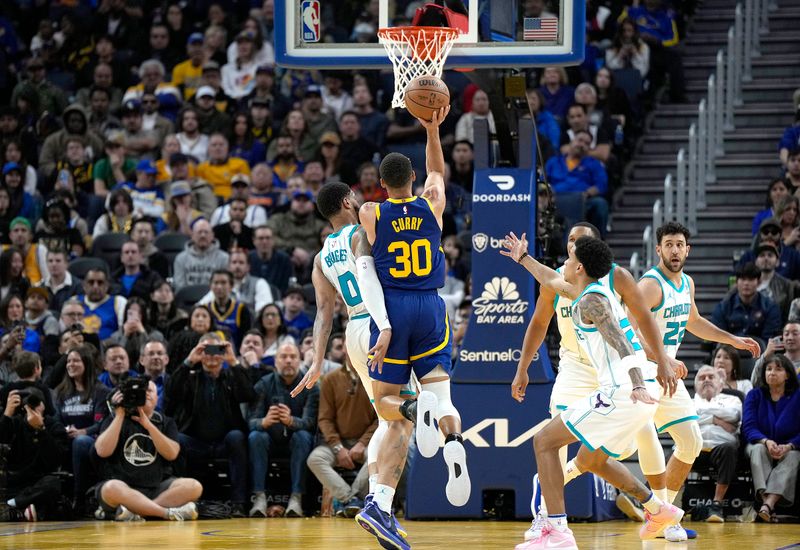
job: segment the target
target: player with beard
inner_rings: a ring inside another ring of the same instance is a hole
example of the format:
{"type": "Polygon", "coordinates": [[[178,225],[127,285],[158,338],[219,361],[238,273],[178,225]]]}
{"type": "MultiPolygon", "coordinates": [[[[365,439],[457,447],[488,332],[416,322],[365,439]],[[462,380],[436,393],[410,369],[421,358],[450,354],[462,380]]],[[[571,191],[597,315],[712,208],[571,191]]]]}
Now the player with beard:
{"type": "MultiPolygon", "coordinates": [[[[657,229],[656,236],[657,241],[656,252],[659,258],[659,264],[646,272],[638,285],[644,300],[644,305],[650,309],[663,338],[663,345],[670,357],[674,360],[686,331],[703,340],[728,344],[738,349],[748,351],[755,357],[760,356],[760,345],[751,338],[737,337],[717,327],[701,316],[695,303],[695,287],[693,279],[682,271],[690,250],[688,229],[676,222],[668,222],[657,229]]],[[[675,450],[662,474],[645,475],[653,491],[662,501],[672,503],[691,469],[693,462],[702,449],[703,442],[693,401],[681,380],[674,395],[665,395],[661,397],[654,419],[657,432],[668,432],[675,443],[675,450]]],[[[686,532],[679,524],[668,528],[664,533],[666,540],[681,541],[688,539],[686,532]]],[[[645,344],[648,357],[653,356],[645,344]]]]}

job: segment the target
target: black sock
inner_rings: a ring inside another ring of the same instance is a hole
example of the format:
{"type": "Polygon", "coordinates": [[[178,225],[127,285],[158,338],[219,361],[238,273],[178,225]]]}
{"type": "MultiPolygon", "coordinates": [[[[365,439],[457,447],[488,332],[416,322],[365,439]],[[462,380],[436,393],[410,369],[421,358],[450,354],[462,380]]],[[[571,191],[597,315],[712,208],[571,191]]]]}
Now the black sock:
{"type": "Polygon", "coordinates": [[[407,419],[416,424],[417,406],[417,401],[414,399],[407,399],[399,408],[400,413],[407,419]]]}
{"type": "Polygon", "coordinates": [[[452,433],[448,435],[447,435],[445,439],[445,444],[450,442],[453,441],[458,441],[458,442],[463,444],[463,438],[461,434],[459,433],[452,433]]]}

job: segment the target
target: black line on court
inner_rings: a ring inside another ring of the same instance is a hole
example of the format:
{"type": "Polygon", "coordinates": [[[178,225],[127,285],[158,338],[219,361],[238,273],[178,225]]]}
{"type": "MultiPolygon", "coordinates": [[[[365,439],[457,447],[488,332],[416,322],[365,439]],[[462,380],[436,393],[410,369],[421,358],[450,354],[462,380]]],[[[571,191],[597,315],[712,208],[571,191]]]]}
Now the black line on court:
{"type": "Polygon", "coordinates": [[[800,542],[796,543],[781,547],[775,550],[786,550],[794,548],[800,548],[800,542]]]}
{"type": "Polygon", "coordinates": [[[68,530],[86,526],[90,524],[85,522],[71,522],[52,525],[42,525],[38,526],[34,524],[20,524],[20,527],[9,526],[10,532],[5,532],[4,530],[0,530],[0,537],[5,537],[30,534],[35,534],[39,532],[46,532],[64,530],[68,530]]]}

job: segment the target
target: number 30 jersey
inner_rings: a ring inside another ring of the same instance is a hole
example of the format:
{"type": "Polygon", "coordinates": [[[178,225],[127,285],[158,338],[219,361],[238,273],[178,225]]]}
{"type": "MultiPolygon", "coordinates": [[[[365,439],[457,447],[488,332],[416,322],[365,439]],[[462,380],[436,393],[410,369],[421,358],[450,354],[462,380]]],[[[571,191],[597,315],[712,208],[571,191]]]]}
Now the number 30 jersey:
{"type": "Polygon", "coordinates": [[[320,256],[322,272],[326,278],[341,295],[346,306],[350,319],[367,313],[355,275],[356,271],[355,257],[350,244],[353,235],[358,228],[358,225],[347,225],[339,231],[328,236],[323,244],[320,256]]]}
{"type": "Polygon", "coordinates": [[[690,285],[688,278],[685,274],[681,273],[681,284],[677,288],[662,272],[657,266],[647,271],[642,278],[648,277],[657,281],[661,287],[662,295],[661,303],[656,307],[651,309],[656,323],[663,338],[662,342],[666,351],[671,357],[675,358],[684,336],[692,305],[692,299],[690,285]]]}
{"type": "Polygon", "coordinates": [[[441,230],[429,201],[422,196],[402,199],[388,199],[383,203],[376,205],[375,239],[372,252],[375,261],[377,274],[383,288],[410,291],[437,290],[444,285],[446,270],[443,252],[441,248],[441,230]]]}

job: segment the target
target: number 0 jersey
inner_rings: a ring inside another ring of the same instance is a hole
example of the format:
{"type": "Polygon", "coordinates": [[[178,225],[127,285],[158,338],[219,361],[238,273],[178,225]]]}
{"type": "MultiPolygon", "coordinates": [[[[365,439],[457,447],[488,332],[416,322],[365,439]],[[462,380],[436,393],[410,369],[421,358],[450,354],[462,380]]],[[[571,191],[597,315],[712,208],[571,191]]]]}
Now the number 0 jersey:
{"type": "Polygon", "coordinates": [[[441,230],[429,201],[422,196],[402,199],[390,199],[376,206],[375,239],[372,252],[375,261],[377,274],[383,288],[410,291],[437,290],[444,285],[446,270],[443,252],[441,248],[441,230]]]}
{"type": "Polygon", "coordinates": [[[690,284],[687,276],[681,272],[681,282],[680,287],[675,287],[672,281],[667,278],[657,266],[647,271],[642,278],[648,277],[657,281],[661,287],[662,297],[661,303],[655,308],[651,309],[660,332],[663,337],[663,344],[666,351],[671,357],[675,358],[684,336],[692,305],[692,300],[690,284]]]}
{"type": "Polygon", "coordinates": [[[334,287],[342,297],[347,309],[349,318],[352,319],[358,316],[368,314],[362,299],[361,293],[355,275],[356,271],[355,258],[351,246],[351,238],[358,228],[358,225],[348,225],[328,236],[323,244],[320,257],[322,272],[326,278],[334,287]]]}
{"type": "MultiPolygon", "coordinates": [[[[590,359],[579,344],[576,335],[572,319],[572,303],[567,299],[556,294],[553,305],[556,316],[558,329],[561,337],[559,354],[562,358],[566,356],[573,360],[588,366],[592,364],[590,359]]],[[[610,289],[613,295],[618,296],[614,287],[614,271],[618,264],[612,264],[612,268],[609,273],[598,281],[598,283],[610,289]]],[[[563,265],[555,271],[563,275],[563,265]]]]}
{"type": "MultiPolygon", "coordinates": [[[[579,344],[597,370],[600,386],[617,386],[631,382],[628,373],[619,368],[620,355],[616,349],[608,343],[593,324],[586,324],[575,314],[572,319],[575,334],[579,344]]],[[[587,286],[578,298],[572,304],[574,310],[575,306],[586,294],[593,293],[601,294],[608,299],[614,316],[622,332],[630,343],[636,356],[641,359],[641,368],[644,379],[655,378],[655,365],[647,361],[642,347],[620,303],[609,288],[596,282],[587,286]]]]}

